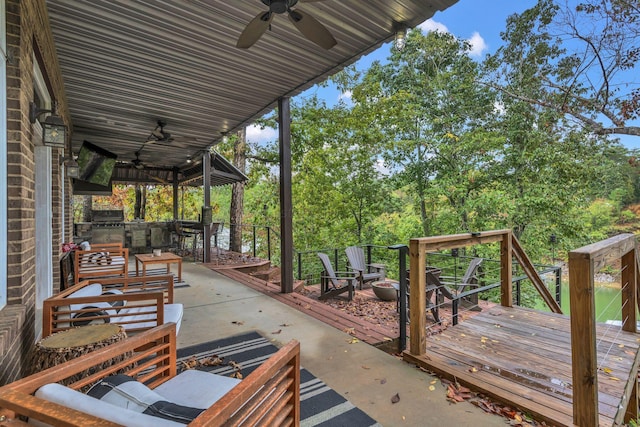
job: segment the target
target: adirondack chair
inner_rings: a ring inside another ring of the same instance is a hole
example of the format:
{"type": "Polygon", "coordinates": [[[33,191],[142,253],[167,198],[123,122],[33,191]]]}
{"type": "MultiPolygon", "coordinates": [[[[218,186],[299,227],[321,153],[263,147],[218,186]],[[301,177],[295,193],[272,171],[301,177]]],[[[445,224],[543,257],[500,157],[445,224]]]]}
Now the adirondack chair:
{"type": "MultiPolygon", "coordinates": [[[[443,285],[454,289],[456,294],[470,290],[478,286],[478,278],[482,263],[484,259],[476,257],[472,259],[463,276],[459,282],[454,281],[452,277],[440,277],[443,285]]],[[[476,293],[462,298],[462,302],[473,310],[481,311],[478,305],[478,294],[476,293]]]]}
{"type": "Polygon", "coordinates": [[[349,265],[349,268],[355,272],[358,279],[360,290],[365,283],[373,281],[382,280],[386,279],[386,266],[383,264],[366,264],[364,250],[358,246],[348,246],[345,250],[349,265]]]}
{"type": "Polygon", "coordinates": [[[330,259],[326,253],[317,253],[323,265],[324,270],[321,276],[321,294],[319,299],[323,300],[343,293],[348,291],[348,301],[352,300],[355,287],[356,275],[352,272],[334,272],[330,259]]]}

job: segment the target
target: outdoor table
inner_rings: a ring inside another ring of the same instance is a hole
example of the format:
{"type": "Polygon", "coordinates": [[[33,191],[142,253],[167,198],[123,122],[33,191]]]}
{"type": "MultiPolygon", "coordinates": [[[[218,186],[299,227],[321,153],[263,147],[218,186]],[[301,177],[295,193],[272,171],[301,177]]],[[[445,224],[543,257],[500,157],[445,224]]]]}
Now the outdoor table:
{"type": "Polygon", "coordinates": [[[182,281],[182,258],[179,256],[169,252],[166,252],[159,255],[149,254],[135,254],[136,266],[136,276],[140,275],[139,274],[139,263],[143,264],[142,265],[142,276],[146,275],[146,269],[147,265],[158,264],[166,264],[167,274],[171,273],[170,272],[170,263],[178,263],[178,275],[177,277],[178,281],[182,281]]]}
{"type": "MultiPolygon", "coordinates": [[[[32,373],[36,373],[46,369],[76,358],[93,351],[123,340],[127,337],[126,333],[120,325],[112,324],[96,324],[70,329],[55,333],[43,339],[36,344],[33,352],[31,365],[32,373]]],[[[66,385],[92,374],[98,370],[104,369],[130,357],[129,354],[115,357],[97,367],[89,369],[67,380],[66,385]]]]}

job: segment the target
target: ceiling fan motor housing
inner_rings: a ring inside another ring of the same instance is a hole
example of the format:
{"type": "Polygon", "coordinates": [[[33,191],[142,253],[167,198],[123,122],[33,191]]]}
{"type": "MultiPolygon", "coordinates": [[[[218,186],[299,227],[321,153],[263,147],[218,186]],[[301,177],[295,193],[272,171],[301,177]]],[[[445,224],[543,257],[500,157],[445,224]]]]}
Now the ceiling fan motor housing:
{"type": "Polygon", "coordinates": [[[294,6],[299,0],[261,0],[265,5],[269,7],[270,12],[280,14],[282,14],[290,9],[289,8],[294,6]]]}

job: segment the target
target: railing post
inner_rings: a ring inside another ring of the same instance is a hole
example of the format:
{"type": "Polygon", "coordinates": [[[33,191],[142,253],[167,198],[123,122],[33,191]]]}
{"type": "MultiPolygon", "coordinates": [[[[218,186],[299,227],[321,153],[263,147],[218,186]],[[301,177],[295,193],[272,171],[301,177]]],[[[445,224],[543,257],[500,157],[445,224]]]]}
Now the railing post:
{"type": "Polygon", "coordinates": [[[298,276],[298,280],[302,280],[302,253],[300,252],[297,253],[298,264],[297,268],[298,276]]]}
{"type": "Polygon", "coordinates": [[[408,251],[408,247],[405,245],[394,245],[388,247],[388,249],[400,251],[399,252],[399,313],[400,333],[398,349],[400,353],[406,349],[406,337],[407,315],[407,289],[406,258],[408,251]]]}
{"type": "Polygon", "coordinates": [[[569,252],[569,260],[570,306],[573,392],[573,421],[575,425],[584,426],[599,426],[597,363],[594,289],[594,264],[588,253],[579,253],[569,252]]]}
{"type": "Polygon", "coordinates": [[[414,296],[410,298],[410,353],[415,356],[422,356],[426,351],[426,258],[424,251],[422,247],[419,239],[411,239],[409,248],[410,260],[410,294],[414,296]]]}
{"type": "Polygon", "coordinates": [[[372,257],[371,255],[372,249],[371,245],[366,245],[367,249],[367,264],[371,264],[372,262],[372,257]]]}
{"type": "Polygon", "coordinates": [[[458,323],[458,314],[459,300],[457,297],[452,300],[452,320],[453,326],[457,325],[458,323]]]}
{"type": "Polygon", "coordinates": [[[336,266],[336,270],[340,270],[339,264],[338,261],[338,248],[334,249],[334,265],[336,266]]]}
{"type": "Polygon", "coordinates": [[[501,305],[505,307],[511,307],[513,303],[512,288],[512,232],[507,232],[502,237],[500,244],[501,266],[501,305]]]}
{"type": "Polygon", "coordinates": [[[253,245],[253,257],[256,257],[256,226],[254,225],[252,226],[253,232],[253,237],[252,235],[253,245]]]}
{"type": "Polygon", "coordinates": [[[561,306],[562,297],[561,296],[561,288],[562,290],[561,283],[562,271],[561,267],[557,267],[556,269],[555,276],[556,276],[555,280],[556,292],[555,291],[556,296],[556,300],[559,306],[561,306]]]}
{"type": "Polygon", "coordinates": [[[521,306],[521,280],[516,280],[515,285],[516,283],[516,304],[517,306],[521,306]]]}
{"type": "Polygon", "coordinates": [[[267,252],[268,258],[268,260],[271,261],[271,230],[270,226],[267,226],[267,248],[268,254],[267,252]]]}

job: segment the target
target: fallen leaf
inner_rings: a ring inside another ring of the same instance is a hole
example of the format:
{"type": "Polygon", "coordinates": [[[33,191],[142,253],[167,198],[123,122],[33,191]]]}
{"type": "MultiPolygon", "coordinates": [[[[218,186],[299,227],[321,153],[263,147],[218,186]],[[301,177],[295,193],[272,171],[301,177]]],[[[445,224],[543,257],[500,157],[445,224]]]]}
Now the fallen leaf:
{"type": "Polygon", "coordinates": [[[371,368],[365,365],[360,366],[364,369],[368,370],[371,369],[371,368]]]}
{"type": "Polygon", "coordinates": [[[431,381],[430,384],[434,384],[437,383],[438,380],[435,379],[431,381]]]}
{"type": "Polygon", "coordinates": [[[399,393],[396,393],[393,397],[392,395],[391,402],[393,404],[397,403],[401,400],[400,399],[399,393]]]}
{"type": "Polygon", "coordinates": [[[354,338],[351,339],[347,341],[350,344],[354,344],[359,342],[359,340],[358,339],[354,337],[354,338]]]}
{"type": "Polygon", "coordinates": [[[393,339],[388,337],[383,337],[383,341],[393,341],[393,339]]]}
{"type": "Polygon", "coordinates": [[[474,372],[478,372],[478,368],[474,367],[470,367],[472,368],[469,368],[469,372],[476,373],[474,372]]]}
{"type": "Polygon", "coordinates": [[[620,379],[616,377],[610,376],[612,377],[609,377],[610,380],[615,381],[620,381],[620,379]]]}
{"type": "Polygon", "coordinates": [[[233,321],[230,323],[238,325],[242,325],[245,323],[242,321],[233,321]]]}
{"type": "Polygon", "coordinates": [[[429,389],[430,391],[434,391],[435,390],[435,386],[431,385],[430,384],[429,389]]]}
{"type": "Polygon", "coordinates": [[[603,372],[607,374],[611,374],[612,370],[612,369],[605,367],[601,369],[603,372]]]}
{"type": "Polygon", "coordinates": [[[620,348],[624,348],[624,344],[619,344],[618,347],[620,348]]]}
{"type": "Polygon", "coordinates": [[[271,334],[279,334],[283,331],[280,329],[279,330],[271,332],[271,334]]]}
{"type": "Polygon", "coordinates": [[[291,324],[282,323],[284,324],[281,324],[278,326],[285,327],[291,326],[291,324]]]}

